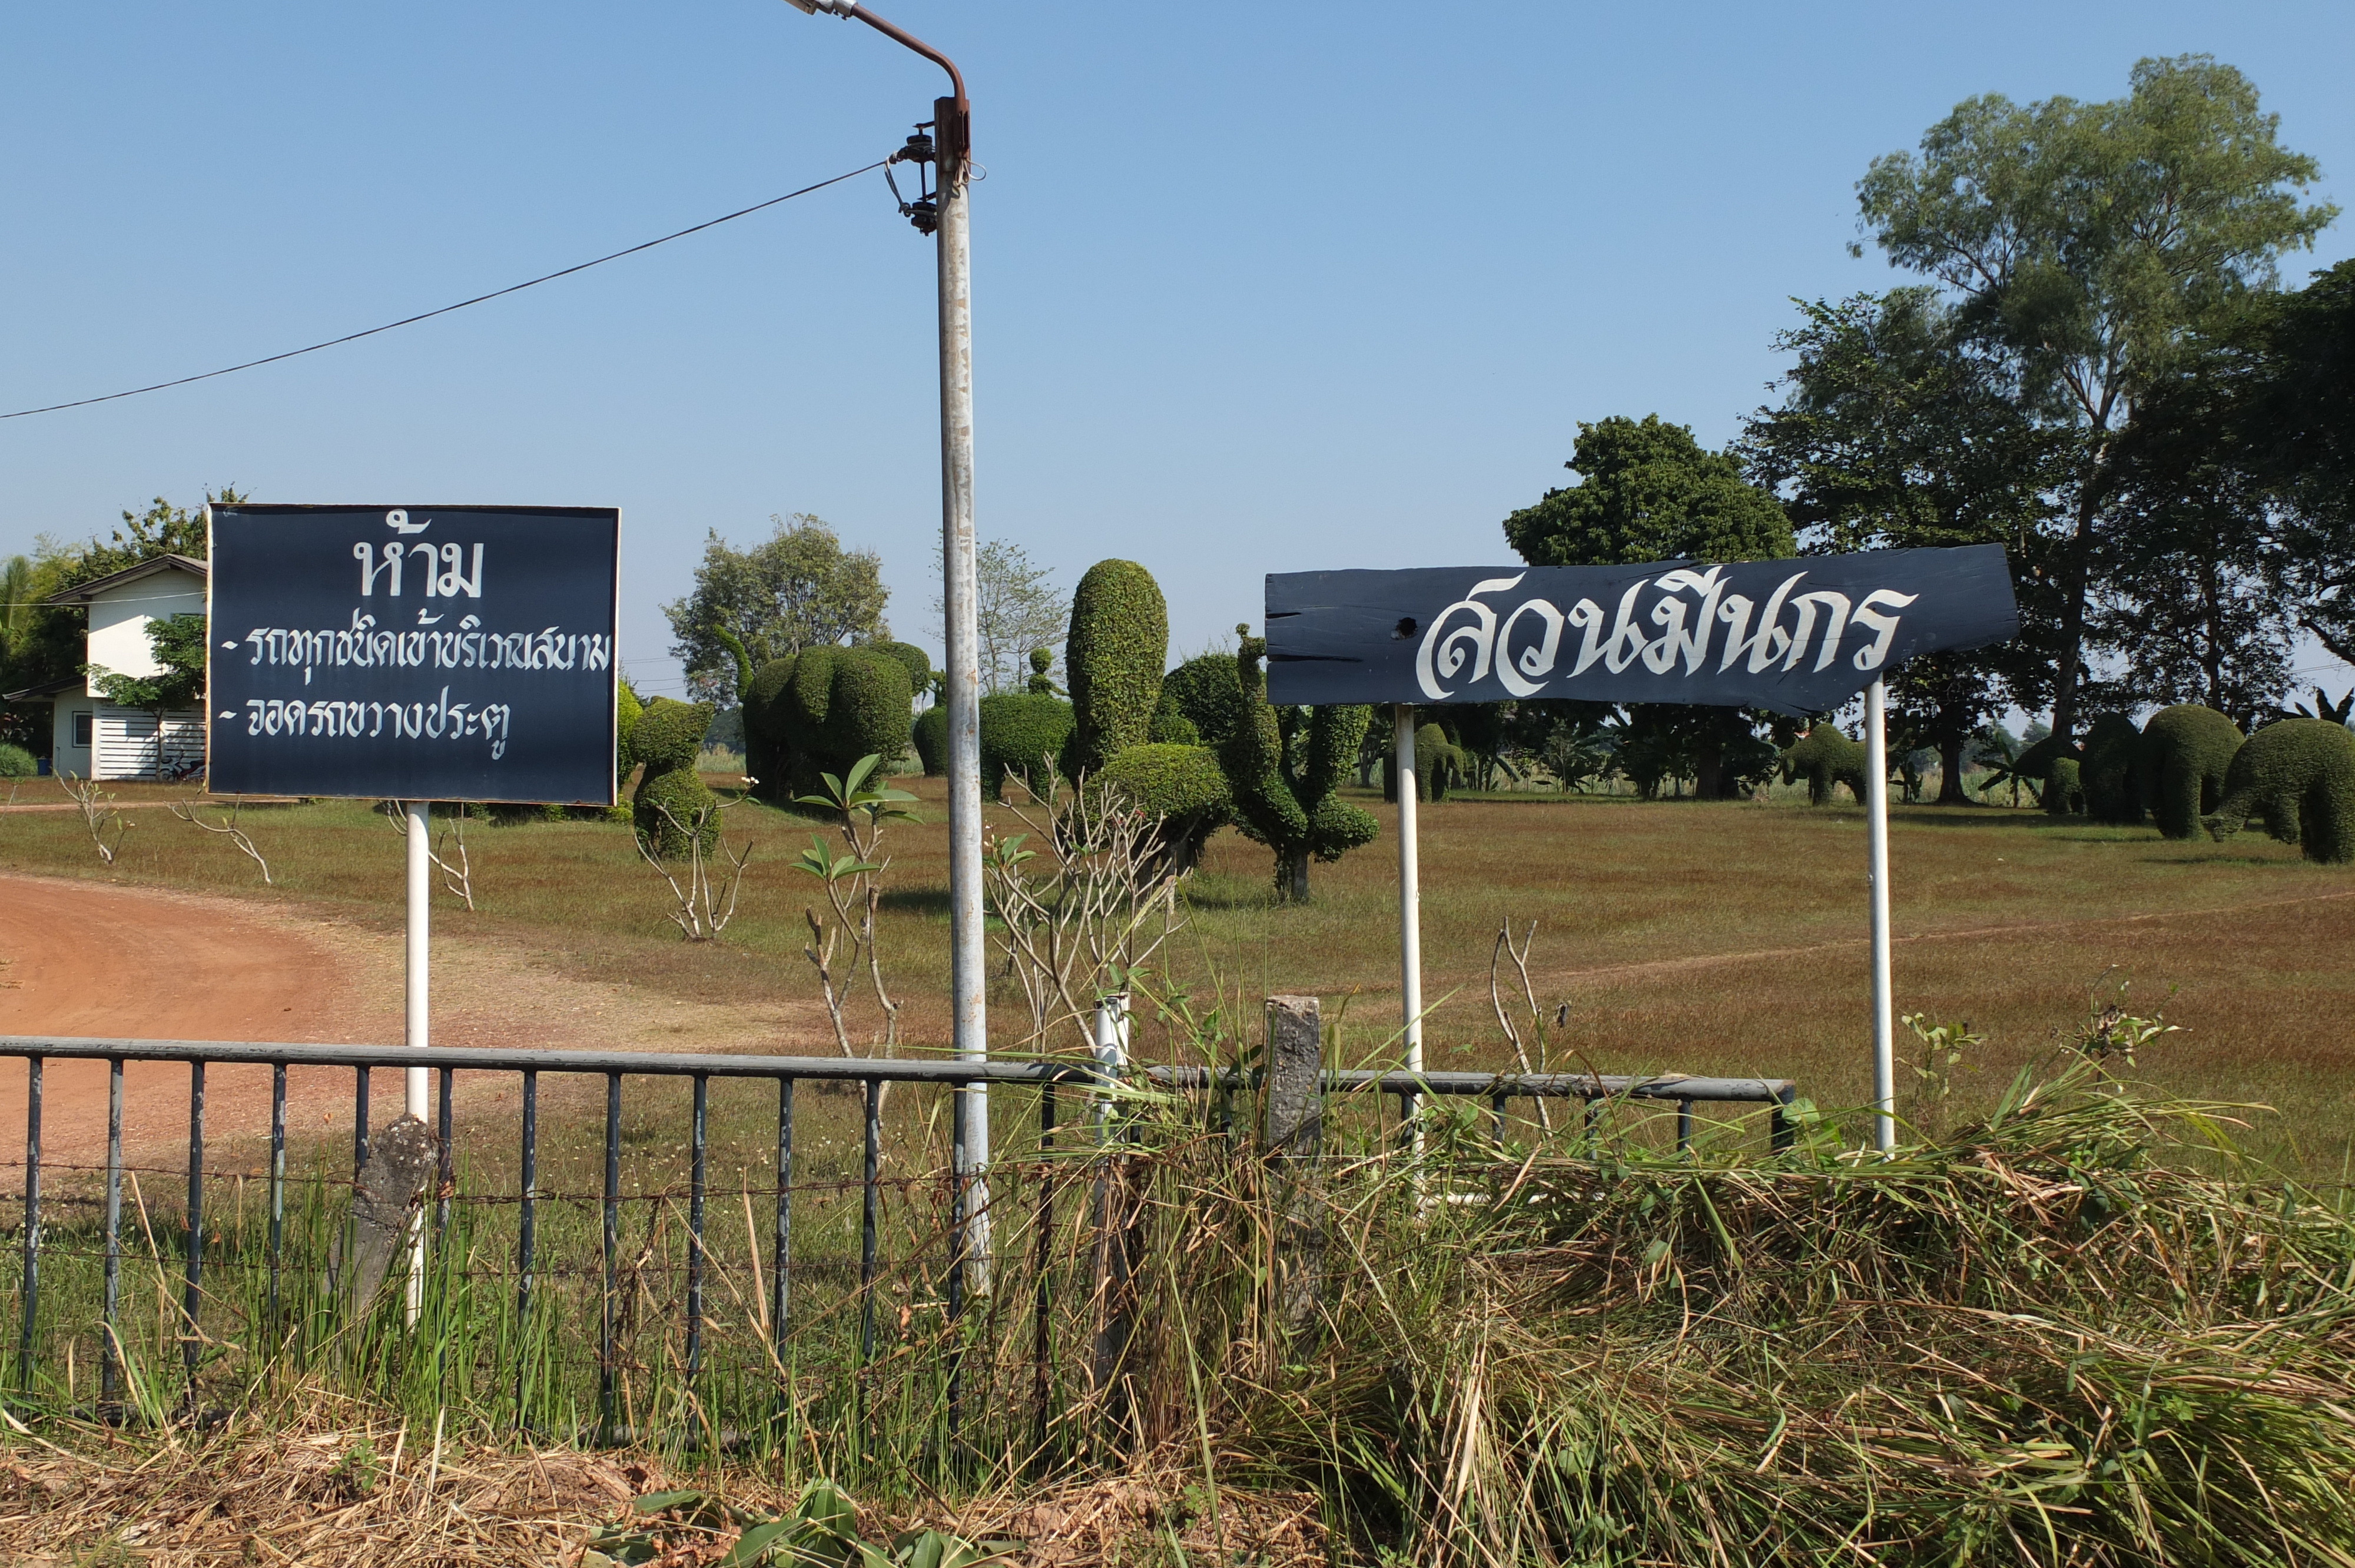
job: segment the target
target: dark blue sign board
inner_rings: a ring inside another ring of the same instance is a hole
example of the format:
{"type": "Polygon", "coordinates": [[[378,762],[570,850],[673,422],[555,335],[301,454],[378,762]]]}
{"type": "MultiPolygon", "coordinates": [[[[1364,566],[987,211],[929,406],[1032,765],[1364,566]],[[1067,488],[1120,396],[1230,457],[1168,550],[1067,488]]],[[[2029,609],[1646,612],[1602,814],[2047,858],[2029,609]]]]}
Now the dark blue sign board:
{"type": "Polygon", "coordinates": [[[619,513],[613,508],[238,505],[210,508],[208,784],[212,792],[605,805],[614,800],[619,513]]]}
{"type": "Polygon", "coordinates": [[[1547,699],[1753,706],[1792,715],[1829,712],[1904,660],[1923,652],[1981,646],[2017,635],[2018,614],[2003,548],[1992,545],[1709,565],[1687,560],[1614,567],[1444,568],[1269,574],[1265,588],[1268,698],[1280,705],[1424,705],[1547,699]]]}

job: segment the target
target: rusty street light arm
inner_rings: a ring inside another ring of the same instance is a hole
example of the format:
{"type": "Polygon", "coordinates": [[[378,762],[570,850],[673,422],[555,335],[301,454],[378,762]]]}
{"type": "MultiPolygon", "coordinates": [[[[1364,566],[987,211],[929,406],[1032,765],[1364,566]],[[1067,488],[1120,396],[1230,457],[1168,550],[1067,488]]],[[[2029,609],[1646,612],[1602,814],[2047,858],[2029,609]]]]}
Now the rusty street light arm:
{"type": "Polygon", "coordinates": [[[937,49],[887,19],[852,0],[788,0],[789,4],[809,15],[827,14],[845,19],[858,19],[941,67],[951,78],[955,103],[960,115],[969,112],[969,100],[960,70],[952,59],[937,49]]]}

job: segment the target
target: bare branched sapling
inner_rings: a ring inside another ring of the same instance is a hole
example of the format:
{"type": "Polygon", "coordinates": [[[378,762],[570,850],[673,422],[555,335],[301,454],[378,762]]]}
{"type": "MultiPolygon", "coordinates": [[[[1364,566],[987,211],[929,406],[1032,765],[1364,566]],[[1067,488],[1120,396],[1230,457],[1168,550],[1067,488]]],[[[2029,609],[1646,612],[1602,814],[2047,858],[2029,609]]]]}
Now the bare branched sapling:
{"type": "Polygon", "coordinates": [[[267,861],[240,822],[243,797],[234,797],[228,811],[218,822],[206,821],[201,814],[201,803],[192,797],[184,797],[169,806],[173,815],[208,833],[224,837],[240,853],[251,859],[259,868],[264,885],[274,885],[274,880],[267,861]]]}
{"type": "MultiPolygon", "coordinates": [[[[468,802],[457,802],[451,827],[437,833],[427,855],[432,865],[441,873],[444,891],[463,901],[469,913],[476,909],[471,887],[471,858],[464,836],[464,825],[472,810],[468,802]],[[448,845],[455,854],[457,863],[453,865],[444,851],[448,845]]],[[[407,836],[407,819],[400,802],[389,800],[382,803],[382,811],[396,832],[407,836]]]]}
{"type": "MultiPolygon", "coordinates": [[[[661,834],[636,833],[635,842],[642,858],[664,878],[673,895],[676,906],[666,914],[689,941],[718,940],[733,917],[743,876],[754,845],[749,837],[741,852],[729,846],[720,824],[721,814],[740,801],[724,800],[694,810],[684,822],[667,806],[656,805],[671,831],[687,847],[684,879],[664,863],[655,848],[661,834]],[[726,870],[715,878],[711,857],[715,854],[726,870]]],[[[747,778],[746,789],[756,781],[747,778]]]]}
{"type": "Polygon", "coordinates": [[[879,1016],[869,1041],[887,1058],[896,1051],[900,1002],[890,996],[881,972],[877,940],[882,877],[891,861],[880,849],[887,822],[917,820],[908,807],[917,797],[875,779],[880,757],[869,754],[852,766],[846,777],[821,774],[825,792],[799,797],[797,801],[839,814],[839,834],[847,853],[836,853],[826,837],[816,834],[794,868],[823,885],[829,912],[805,906],[810,938],[804,953],[820,979],[822,993],[841,1054],[853,1055],[848,1014],[858,971],[863,968],[879,1016]]]}
{"type": "Polygon", "coordinates": [[[112,792],[101,789],[96,782],[69,772],[59,776],[60,786],[77,806],[102,863],[113,865],[123,838],[130,825],[120,810],[112,792]]]}

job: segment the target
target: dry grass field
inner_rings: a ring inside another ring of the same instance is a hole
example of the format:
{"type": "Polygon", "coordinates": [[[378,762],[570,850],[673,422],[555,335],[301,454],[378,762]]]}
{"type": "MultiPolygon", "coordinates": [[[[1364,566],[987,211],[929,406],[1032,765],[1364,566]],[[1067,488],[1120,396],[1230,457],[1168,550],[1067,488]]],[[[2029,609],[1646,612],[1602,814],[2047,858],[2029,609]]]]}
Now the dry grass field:
{"type": "MultiPolygon", "coordinates": [[[[1498,927],[1536,923],[1534,985],[1548,1012],[1568,1002],[1568,1027],[1553,1031],[1553,1061],[1617,1070],[1790,1075],[1821,1106],[1852,1106],[1869,1096],[1863,814],[1855,807],[1517,797],[1448,800],[1423,812],[1424,949],[1433,1066],[1487,1066],[1503,1061],[1487,989],[1498,927]]],[[[2144,1054],[2139,1075],[2168,1091],[2276,1108],[2254,1118],[2249,1142],[2322,1176],[2354,1160],[2355,872],[2308,865],[2253,831],[2225,843],[2183,843],[2007,809],[1911,807],[1891,821],[1898,1008],[1970,1024],[1987,1037],[1957,1088],[1966,1100],[1992,1097],[2014,1070],[2129,984],[2129,1005],[2181,1026],[2144,1054]]],[[[719,945],[687,945],[664,921],[667,893],[616,825],[584,822],[470,829],[478,913],[441,903],[437,941],[501,941],[559,970],[632,983],[651,995],[797,1006],[811,1032],[776,1041],[778,1050],[831,1050],[816,1023],[802,916],[816,887],[788,863],[822,825],[750,803],[729,815],[731,838],[756,846],[738,918],[719,945]]],[[[1220,834],[1188,893],[1188,923],[1171,948],[1172,984],[1252,1007],[1267,991],[1320,992],[1351,1059],[1379,1060],[1396,1026],[1395,849],[1388,839],[1314,873],[1314,903],[1292,909],[1270,902],[1267,853],[1231,832],[1220,834]]],[[[401,844],[381,818],[353,801],[250,808],[244,818],[278,878],[263,888],[249,861],[163,810],[166,790],[122,789],[133,824],[113,867],[101,865],[78,817],[57,811],[0,813],[0,868],[220,892],[390,927],[400,918],[401,844]]],[[[903,1033],[918,1048],[943,1042],[946,933],[941,781],[904,779],[922,797],[925,822],[895,828],[885,915],[886,972],[908,1001],[903,1033]]]]}

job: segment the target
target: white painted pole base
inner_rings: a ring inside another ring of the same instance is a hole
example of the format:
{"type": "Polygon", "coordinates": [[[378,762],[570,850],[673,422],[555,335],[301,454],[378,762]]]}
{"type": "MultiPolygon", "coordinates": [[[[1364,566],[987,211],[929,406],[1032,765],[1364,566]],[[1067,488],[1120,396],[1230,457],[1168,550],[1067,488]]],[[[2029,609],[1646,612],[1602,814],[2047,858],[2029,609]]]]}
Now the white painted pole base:
{"type": "Polygon", "coordinates": [[[1888,845],[1887,759],[1884,683],[1877,676],[1866,691],[1870,957],[1871,969],[1873,1080],[1876,1150],[1886,1154],[1895,1147],[1893,1030],[1888,845]]]}
{"type": "MultiPolygon", "coordinates": [[[[429,1017],[430,991],[429,948],[431,875],[430,802],[407,801],[406,872],[405,1045],[422,1051],[430,1044],[429,1017]]],[[[421,1202],[411,1224],[406,1320],[413,1327],[421,1313],[425,1263],[423,1222],[424,1205],[421,1202]]],[[[404,1113],[425,1123],[429,1110],[429,1069],[417,1065],[405,1070],[404,1113]]]]}
{"type": "MultiPolygon", "coordinates": [[[[1414,707],[1400,704],[1393,708],[1393,769],[1396,780],[1400,867],[1400,933],[1401,976],[1401,1006],[1405,1070],[1418,1075],[1424,1070],[1420,928],[1418,783],[1414,707]]],[[[1408,1112],[1413,1117],[1412,1149],[1418,1159],[1423,1152],[1423,1135],[1419,1121],[1420,1096],[1407,1098],[1408,1112]]]]}

